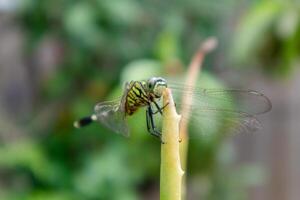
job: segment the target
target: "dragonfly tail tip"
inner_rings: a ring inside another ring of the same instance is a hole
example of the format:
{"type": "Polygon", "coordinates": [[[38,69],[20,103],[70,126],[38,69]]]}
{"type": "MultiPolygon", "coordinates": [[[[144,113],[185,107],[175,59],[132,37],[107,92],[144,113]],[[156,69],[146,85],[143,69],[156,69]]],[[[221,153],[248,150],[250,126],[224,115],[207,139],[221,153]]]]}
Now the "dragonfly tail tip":
{"type": "Polygon", "coordinates": [[[80,128],[81,127],[79,122],[77,121],[75,121],[73,125],[74,125],[75,128],[80,128]]]}
{"type": "Polygon", "coordinates": [[[95,121],[97,120],[97,115],[93,114],[91,117],[92,120],[95,121]]]}

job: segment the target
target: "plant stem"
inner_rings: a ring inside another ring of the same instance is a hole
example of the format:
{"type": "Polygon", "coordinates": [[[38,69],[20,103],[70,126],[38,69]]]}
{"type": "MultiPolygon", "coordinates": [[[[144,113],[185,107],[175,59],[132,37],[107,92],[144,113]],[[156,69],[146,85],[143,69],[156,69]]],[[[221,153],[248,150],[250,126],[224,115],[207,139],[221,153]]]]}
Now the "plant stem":
{"type": "Polygon", "coordinates": [[[179,122],[181,117],[177,114],[174,102],[171,93],[170,89],[165,89],[163,96],[163,102],[166,106],[163,111],[163,118],[161,154],[161,162],[160,193],[160,200],[180,200],[182,195],[181,193],[182,179],[183,172],[181,167],[179,151],[179,122]]]}
{"type": "MultiPolygon", "coordinates": [[[[202,66],[202,64],[206,54],[213,50],[217,45],[217,40],[214,38],[209,38],[203,42],[200,47],[193,57],[190,64],[188,68],[185,85],[186,85],[192,88],[188,90],[189,93],[192,92],[196,83],[199,72],[200,73],[202,66]]],[[[193,95],[189,95],[184,92],[183,92],[181,112],[181,115],[185,117],[180,121],[180,136],[182,141],[180,144],[180,152],[181,164],[183,168],[183,170],[186,170],[187,165],[188,145],[189,147],[188,138],[188,124],[190,113],[190,111],[193,99],[192,100],[193,95]]],[[[183,199],[184,199],[186,191],[186,181],[184,176],[183,178],[183,184],[182,189],[183,199]]]]}

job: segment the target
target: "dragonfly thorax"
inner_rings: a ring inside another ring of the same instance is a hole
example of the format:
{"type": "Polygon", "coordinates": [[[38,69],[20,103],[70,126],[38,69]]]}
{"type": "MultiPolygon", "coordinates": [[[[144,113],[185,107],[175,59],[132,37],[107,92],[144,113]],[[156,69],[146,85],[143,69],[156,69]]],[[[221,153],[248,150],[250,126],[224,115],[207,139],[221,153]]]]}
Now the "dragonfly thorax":
{"type": "Polygon", "coordinates": [[[164,90],[167,86],[165,79],[158,77],[153,77],[146,81],[132,81],[126,85],[126,93],[124,94],[122,102],[125,104],[121,105],[125,108],[125,112],[127,115],[131,115],[137,111],[140,107],[148,106],[155,101],[161,97],[164,90]]]}

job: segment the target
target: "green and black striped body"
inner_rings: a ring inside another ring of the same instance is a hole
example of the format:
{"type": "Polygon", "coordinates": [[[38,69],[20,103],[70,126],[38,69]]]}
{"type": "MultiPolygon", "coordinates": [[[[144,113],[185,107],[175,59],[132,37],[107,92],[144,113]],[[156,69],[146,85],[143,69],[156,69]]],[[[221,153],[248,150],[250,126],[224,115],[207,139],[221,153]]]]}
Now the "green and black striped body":
{"type": "Polygon", "coordinates": [[[126,89],[127,91],[124,95],[124,106],[126,115],[131,115],[135,113],[140,107],[148,106],[150,103],[154,101],[154,96],[150,94],[148,90],[147,83],[144,81],[131,81],[126,85],[126,89]]]}

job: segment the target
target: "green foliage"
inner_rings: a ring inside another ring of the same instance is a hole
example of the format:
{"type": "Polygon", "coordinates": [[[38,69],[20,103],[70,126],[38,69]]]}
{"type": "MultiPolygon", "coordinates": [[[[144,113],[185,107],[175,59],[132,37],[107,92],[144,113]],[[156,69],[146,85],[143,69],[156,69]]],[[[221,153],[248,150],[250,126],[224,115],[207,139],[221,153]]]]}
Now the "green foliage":
{"type": "Polygon", "coordinates": [[[84,198],[93,199],[97,198],[106,199],[138,199],[134,191],[133,183],[135,183],[137,178],[139,174],[134,172],[130,167],[129,163],[126,160],[126,149],[122,150],[122,144],[116,144],[107,147],[100,152],[95,152],[95,154],[88,156],[87,160],[84,164],[83,168],[75,175],[74,180],[74,185],[76,190],[83,195],[84,198]]]}
{"type": "Polygon", "coordinates": [[[293,1],[289,1],[273,0],[275,1],[264,0],[254,5],[243,17],[239,25],[234,38],[234,43],[232,51],[232,56],[235,61],[245,63],[247,62],[251,64],[256,63],[263,67],[266,72],[272,72],[279,76],[284,76],[290,74],[294,68],[298,66],[299,54],[299,50],[300,18],[299,14],[300,8],[300,3],[293,1]]]}
{"type": "Polygon", "coordinates": [[[235,39],[235,43],[233,55],[238,59],[245,60],[250,55],[256,52],[256,48],[263,43],[270,29],[278,16],[280,9],[280,5],[271,1],[264,1],[264,2],[256,5],[252,12],[250,12],[245,16],[243,20],[240,24],[237,35],[235,39]]]}

